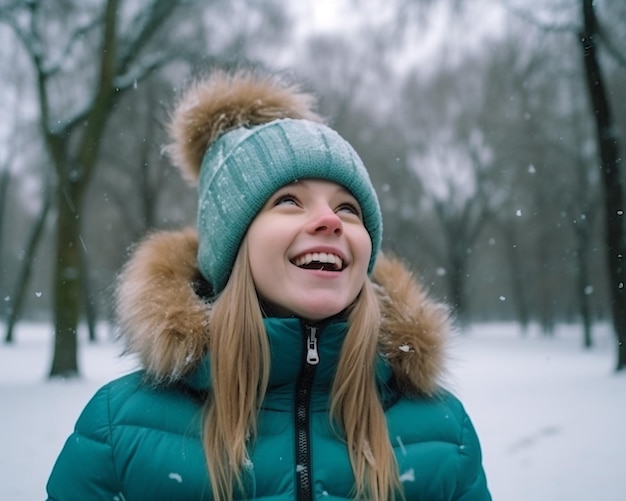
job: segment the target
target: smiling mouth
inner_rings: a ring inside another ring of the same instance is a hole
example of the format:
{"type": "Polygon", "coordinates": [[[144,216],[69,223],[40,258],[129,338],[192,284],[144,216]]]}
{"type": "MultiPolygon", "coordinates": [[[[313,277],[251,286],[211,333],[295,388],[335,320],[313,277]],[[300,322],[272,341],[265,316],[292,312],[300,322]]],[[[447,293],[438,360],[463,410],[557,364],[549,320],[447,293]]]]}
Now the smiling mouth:
{"type": "Polygon", "coordinates": [[[307,253],[297,257],[291,262],[300,268],[304,269],[328,271],[338,272],[344,270],[344,264],[342,258],[337,255],[323,252],[317,253],[307,253]]]}

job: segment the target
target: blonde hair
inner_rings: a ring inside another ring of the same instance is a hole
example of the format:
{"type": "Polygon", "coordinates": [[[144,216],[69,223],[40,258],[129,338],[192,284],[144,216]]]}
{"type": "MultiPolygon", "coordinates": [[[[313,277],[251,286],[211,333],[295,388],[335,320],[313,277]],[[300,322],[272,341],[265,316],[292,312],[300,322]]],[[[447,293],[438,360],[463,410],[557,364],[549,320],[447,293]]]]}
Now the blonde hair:
{"type": "Polygon", "coordinates": [[[386,419],[376,384],[375,368],[381,319],[380,306],[371,282],[368,278],[352,308],[348,320],[349,326],[340,354],[338,366],[333,385],[330,411],[341,427],[345,435],[350,459],[356,482],[356,499],[366,499],[378,501],[395,499],[396,493],[401,493],[397,462],[389,439],[386,419]]]}
{"type": "MultiPolygon", "coordinates": [[[[203,444],[215,499],[219,501],[232,500],[234,488],[243,489],[242,473],[249,460],[247,445],[256,436],[257,414],[268,384],[270,367],[269,344],[249,265],[247,239],[243,239],[229,281],[212,308],[210,348],[212,391],[205,407],[204,418],[203,444]]],[[[331,399],[331,414],[347,444],[350,461],[355,477],[355,498],[375,501],[392,500],[401,490],[396,459],[389,439],[385,416],[377,391],[375,377],[375,363],[380,322],[380,308],[371,283],[367,278],[364,287],[353,305],[348,319],[349,327],[341,351],[331,399]]]]}

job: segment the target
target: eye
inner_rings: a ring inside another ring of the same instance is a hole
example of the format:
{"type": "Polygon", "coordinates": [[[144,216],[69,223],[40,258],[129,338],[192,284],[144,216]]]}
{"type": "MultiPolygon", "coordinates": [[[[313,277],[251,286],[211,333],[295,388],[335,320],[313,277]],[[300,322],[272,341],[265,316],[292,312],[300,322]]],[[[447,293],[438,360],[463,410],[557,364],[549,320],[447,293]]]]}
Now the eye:
{"type": "Polygon", "coordinates": [[[361,218],[361,212],[357,204],[355,203],[349,202],[345,202],[340,205],[337,209],[338,212],[347,212],[361,218]]]}
{"type": "Polygon", "coordinates": [[[284,205],[292,205],[297,206],[299,203],[297,198],[293,195],[289,193],[283,193],[274,198],[273,206],[284,205]]]}

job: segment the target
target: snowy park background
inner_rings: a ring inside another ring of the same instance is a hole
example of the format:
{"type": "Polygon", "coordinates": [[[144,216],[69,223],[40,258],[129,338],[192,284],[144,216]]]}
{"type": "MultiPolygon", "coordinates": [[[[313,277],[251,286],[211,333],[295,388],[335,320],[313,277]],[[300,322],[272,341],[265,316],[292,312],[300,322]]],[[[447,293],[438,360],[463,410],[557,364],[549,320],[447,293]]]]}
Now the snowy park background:
{"type": "MultiPolygon", "coordinates": [[[[195,219],[195,199],[162,155],[164,106],[209,61],[244,62],[279,69],[320,95],[321,111],[358,150],[380,191],[387,241],[422,274],[424,284],[433,284],[474,319],[543,319],[547,327],[562,319],[606,319],[611,316],[603,218],[598,215],[605,191],[619,185],[600,181],[601,144],[596,144],[598,110],[591,107],[580,44],[583,29],[582,0],[363,1],[334,0],[235,2],[125,2],[113,27],[105,27],[104,0],[85,2],[2,2],[0,17],[0,90],[4,111],[0,123],[0,217],[0,318],[6,319],[23,291],[27,299],[19,319],[54,318],[54,304],[72,305],[75,301],[55,301],[53,276],[79,282],[84,268],[61,265],[57,249],[70,249],[79,241],[87,257],[89,286],[94,295],[97,318],[110,318],[108,293],[130,246],[149,231],[185,226],[195,219]],[[116,55],[134,48],[113,79],[98,92],[94,75],[116,55]],[[82,151],[99,151],[96,169],[67,159],[82,159],[82,151]],[[72,214],[47,205],[45,193],[78,209],[72,214]],[[81,229],[57,248],[57,229],[65,227],[81,229]],[[118,33],[112,50],[101,50],[100,33],[118,33]],[[97,138],[85,133],[96,120],[111,121],[97,138]],[[156,20],[155,36],[144,38],[138,26],[152,26],[146,19],[156,20]],[[153,16],[156,4],[172,6],[172,16],[153,16]],[[104,110],[97,105],[114,90],[116,104],[104,110]],[[173,64],[146,71],[161,60],[173,64]],[[294,16],[281,19],[288,3],[294,16]],[[65,180],[77,188],[71,198],[65,180]]],[[[477,324],[452,342],[449,383],[468,409],[481,439],[488,479],[495,501],[626,501],[626,371],[615,374],[616,348],[609,324],[595,325],[593,350],[583,351],[581,325],[559,325],[551,338],[532,327],[523,337],[516,323],[477,324]]],[[[103,327],[99,343],[88,343],[81,332],[79,355],[80,380],[48,380],[54,340],[51,325],[20,322],[12,345],[0,343],[0,500],[45,500],[45,485],[54,461],[84,405],[101,385],[136,368],[133,359],[119,359],[120,346],[107,338],[103,327]]],[[[615,123],[600,130],[618,131],[622,157],[626,142],[625,1],[597,0],[587,5],[596,13],[598,52],[615,123]]],[[[85,318],[86,311],[70,311],[66,318],[85,318]]],[[[624,168],[615,158],[615,173],[624,168]]],[[[610,212],[623,216],[624,206],[610,212]]]]}
{"type": "MultiPolygon", "coordinates": [[[[481,438],[485,465],[494,501],[622,501],[626,499],[626,373],[617,374],[612,371],[615,355],[614,341],[608,326],[598,326],[594,332],[596,345],[592,351],[582,351],[579,326],[560,326],[553,337],[545,337],[531,330],[522,338],[516,324],[475,325],[466,335],[456,337],[451,345],[450,385],[465,403],[481,438]]],[[[80,352],[81,381],[47,381],[45,377],[50,364],[51,336],[48,326],[23,324],[16,333],[17,342],[12,346],[0,345],[0,395],[2,422],[0,429],[0,500],[45,500],[45,483],[56,457],[82,408],[97,388],[109,380],[134,369],[135,361],[119,357],[120,345],[107,341],[91,344],[83,342],[80,352]]]]}

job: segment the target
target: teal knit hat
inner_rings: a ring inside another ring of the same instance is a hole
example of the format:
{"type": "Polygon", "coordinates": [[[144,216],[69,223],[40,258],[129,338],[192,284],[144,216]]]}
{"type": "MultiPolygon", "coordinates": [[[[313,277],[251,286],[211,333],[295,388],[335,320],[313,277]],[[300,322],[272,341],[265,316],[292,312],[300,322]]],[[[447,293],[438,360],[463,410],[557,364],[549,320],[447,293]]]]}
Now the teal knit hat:
{"type": "Polygon", "coordinates": [[[362,210],[364,223],[372,242],[372,253],[368,269],[372,272],[382,240],[382,217],[377,196],[363,163],[351,145],[336,132],[319,121],[319,117],[310,110],[312,98],[296,89],[283,86],[275,78],[255,76],[249,73],[240,73],[230,76],[220,73],[197,85],[185,95],[175,111],[170,131],[174,140],[168,151],[187,177],[197,181],[199,197],[197,220],[199,246],[197,259],[199,270],[211,286],[213,295],[219,294],[226,285],[244,235],[257,214],[272,194],[282,187],[299,179],[323,179],[342,185],[356,198],[362,210]]]}

